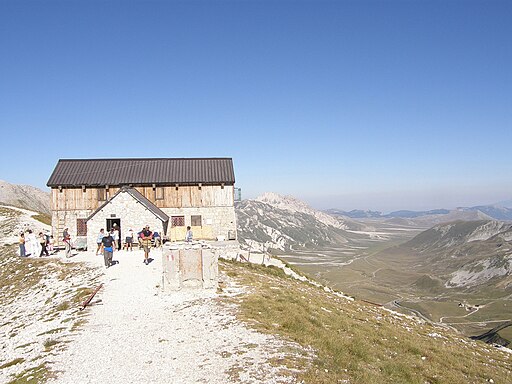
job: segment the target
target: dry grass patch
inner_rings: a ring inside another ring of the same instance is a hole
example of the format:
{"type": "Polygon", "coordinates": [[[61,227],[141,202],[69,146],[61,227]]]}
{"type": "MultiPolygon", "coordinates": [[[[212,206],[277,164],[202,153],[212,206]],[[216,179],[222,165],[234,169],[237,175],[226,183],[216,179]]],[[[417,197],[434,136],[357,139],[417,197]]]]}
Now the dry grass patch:
{"type": "Polygon", "coordinates": [[[32,215],[32,218],[44,224],[52,226],[52,220],[50,215],[46,214],[38,213],[40,214],[32,215]]]}
{"type": "Polygon", "coordinates": [[[281,335],[315,351],[316,356],[311,365],[296,366],[300,371],[296,379],[309,383],[333,383],[342,382],[372,384],[391,383],[483,383],[490,379],[497,383],[512,383],[511,356],[487,345],[470,341],[457,334],[364,303],[345,299],[308,284],[285,277],[281,270],[254,265],[222,262],[221,266],[225,272],[240,284],[250,287],[248,294],[234,298],[240,304],[240,317],[262,331],[281,335]]]}
{"type": "Polygon", "coordinates": [[[6,363],[2,365],[0,365],[0,369],[2,369],[7,368],[20,363],[24,362],[26,360],[23,358],[17,358],[13,360],[6,363]]]}
{"type": "Polygon", "coordinates": [[[54,339],[47,339],[44,343],[45,351],[48,352],[52,350],[54,346],[60,343],[58,340],[54,339]]]}
{"type": "Polygon", "coordinates": [[[15,376],[13,380],[12,380],[7,384],[38,384],[46,382],[52,375],[51,371],[47,368],[45,364],[40,364],[40,365],[27,369],[20,373],[15,376]]]}
{"type": "Polygon", "coordinates": [[[80,329],[88,322],[85,319],[81,318],[77,320],[73,323],[73,324],[71,328],[72,331],[75,331],[80,329]]]}
{"type": "Polygon", "coordinates": [[[92,293],[95,290],[92,288],[85,287],[81,287],[76,290],[76,294],[74,295],[72,299],[72,303],[75,305],[79,305],[83,303],[92,293]]]}

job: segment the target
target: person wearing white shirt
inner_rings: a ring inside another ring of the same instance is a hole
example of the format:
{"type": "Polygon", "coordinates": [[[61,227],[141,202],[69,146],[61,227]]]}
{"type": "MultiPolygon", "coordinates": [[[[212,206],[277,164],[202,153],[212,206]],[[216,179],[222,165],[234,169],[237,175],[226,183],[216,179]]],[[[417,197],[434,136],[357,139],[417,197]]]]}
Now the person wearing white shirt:
{"type": "Polygon", "coordinates": [[[113,229],[113,233],[111,234],[114,240],[115,248],[116,250],[120,250],[120,244],[119,231],[117,225],[118,224],[114,224],[113,229]]]}

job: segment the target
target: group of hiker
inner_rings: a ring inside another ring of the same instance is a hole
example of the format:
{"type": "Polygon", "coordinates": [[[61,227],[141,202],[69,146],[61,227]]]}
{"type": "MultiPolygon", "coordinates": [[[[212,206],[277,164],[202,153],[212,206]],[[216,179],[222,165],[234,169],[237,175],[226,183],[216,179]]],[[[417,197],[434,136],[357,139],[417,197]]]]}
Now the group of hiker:
{"type": "MultiPolygon", "coordinates": [[[[20,233],[19,242],[20,257],[34,256],[39,255],[41,258],[44,254],[49,257],[49,253],[54,251],[54,241],[53,236],[48,233],[40,232],[37,237],[30,228],[28,231],[20,233]]],[[[148,265],[150,261],[149,256],[150,250],[152,246],[158,247],[162,245],[162,240],[158,232],[152,232],[147,224],[142,230],[135,235],[134,231],[131,228],[127,231],[123,247],[127,251],[133,251],[133,246],[137,240],[137,247],[144,249],[144,264],[148,265]]],[[[96,242],[97,244],[96,255],[103,255],[106,269],[113,265],[113,252],[121,249],[120,233],[117,224],[114,224],[110,231],[106,231],[102,228],[98,234],[96,242]]],[[[62,233],[62,241],[64,244],[65,254],[66,258],[70,258],[72,249],[71,238],[67,226],[62,233]]],[[[185,242],[190,242],[194,239],[190,226],[188,226],[185,238],[185,242]]]]}
{"type": "MultiPolygon", "coordinates": [[[[102,227],[99,233],[96,241],[97,245],[96,254],[100,256],[103,252],[105,267],[108,268],[114,264],[112,260],[114,251],[121,249],[121,243],[119,240],[119,231],[115,223],[111,230],[106,232],[102,227]]],[[[152,246],[159,247],[162,243],[161,238],[158,232],[152,232],[147,224],[141,231],[137,233],[137,243],[140,248],[144,249],[144,264],[149,265],[149,253],[152,246]]],[[[123,249],[131,251],[133,250],[133,245],[135,242],[135,234],[131,228],[127,232],[124,244],[123,249]]]]}
{"type": "Polygon", "coordinates": [[[42,257],[44,255],[49,256],[50,252],[53,252],[53,244],[54,246],[53,236],[48,233],[40,232],[37,236],[30,228],[25,232],[21,232],[19,236],[19,251],[21,257],[36,256],[42,257]]]}

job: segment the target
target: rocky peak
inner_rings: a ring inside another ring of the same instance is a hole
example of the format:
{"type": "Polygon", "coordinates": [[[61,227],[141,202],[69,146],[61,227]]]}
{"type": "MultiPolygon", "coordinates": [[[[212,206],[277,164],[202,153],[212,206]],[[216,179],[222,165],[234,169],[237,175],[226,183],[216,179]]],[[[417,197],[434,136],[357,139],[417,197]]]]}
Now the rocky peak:
{"type": "Polygon", "coordinates": [[[313,216],[320,222],[326,225],[341,229],[346,229],[346,225],[342,219],[338,219],[330,215],[312,208],[304,202],[291,196],[285,196],[272,192],[266,192],[254,200],[256,200],[270,205],[276,208],[296,213],[298,212],[313,216]]]}
{"type": "Polygon", "coordinates": [[[47,214],[51,214],[50,207],[50,193],[29,185],[20,185],[12,184],[2,180],[0,180],[0,203],[7,205],[9,205],[47,214]]]}

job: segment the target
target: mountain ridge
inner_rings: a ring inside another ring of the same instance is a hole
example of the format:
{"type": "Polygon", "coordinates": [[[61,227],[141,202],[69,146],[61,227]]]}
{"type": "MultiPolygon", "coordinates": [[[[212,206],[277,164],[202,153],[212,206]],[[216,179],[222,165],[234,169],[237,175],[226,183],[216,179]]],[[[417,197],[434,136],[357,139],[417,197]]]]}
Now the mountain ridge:
{"type": "Polygon", "coordinates": [[[375,231],[373,226],[344,217],[334,217],[324,212],[315,210],[305,203],[291,196],[283,196],[276,193],[266,193],[255,199],[246,199],[235,204],[235,211],[237,216],[238,238],[243,247],[264,252],[270,249],[282,251],[289,251],[296,248],[314,249],[319,247],[346,244],[359,239],[370,239],[375,231]]]}
{"type": "Polygon", "coordinates": [[[481,221],[458,221],[435,226],[421,233],[399,247],[418,261],[416,269],[431,273],[436,272],[438,277],[443,277],[445,287],[473,288],[489,284],[502,290],[512,292],[512,280],[508,278],[512,271],[512,224],[493,220],[483,220],[481,221]]]}
{"type": "Polygon", "coordinates": [[[464,212],[469,213],[473,213],[477,215],[484,215],[491,219],[506,221],[512,221],[512,209],[498,204],[493,204],[489,205],[482,205],[470,207],[458,207],[455,209],[436,209],[424,211],[402,210],[393,211],[384,215],[381,211],[363,210],[355,209],[350,211],[346,211],[334,208],[328,209],[322,212],[336,216],[361,219],[366,218],[398,218],[411,219],[420,218],[426,216],[435,216],[439,217],[443,215],[450,215],[454,216],[458,214],[460,215],[464,212]]]}
{"type": "Polygon", "coordinates": [[[12,184],[4,180],[0,180],[0,204],[9,205],[49,215],[51,214],[50,205],[50,193],[29,185],[24,185],[12,184]]]}

